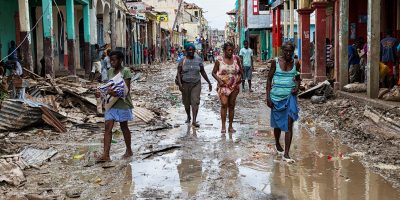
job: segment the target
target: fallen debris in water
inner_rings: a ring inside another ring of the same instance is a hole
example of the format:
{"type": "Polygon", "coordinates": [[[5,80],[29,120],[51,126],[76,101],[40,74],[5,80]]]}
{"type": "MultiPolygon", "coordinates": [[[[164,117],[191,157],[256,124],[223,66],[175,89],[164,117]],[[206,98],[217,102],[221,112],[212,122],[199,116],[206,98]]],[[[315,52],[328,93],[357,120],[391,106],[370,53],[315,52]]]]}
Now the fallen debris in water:
{"type": "Polygon", "coordinates": [[[180,145],[170,145],[165,147],[164,147],[148,152],[141,153],[141,155],[146,155],[141,159],[143,160],[148,158],[158,153],[160,153],[168,151],[179,148],[183,147],[180,145]]]}

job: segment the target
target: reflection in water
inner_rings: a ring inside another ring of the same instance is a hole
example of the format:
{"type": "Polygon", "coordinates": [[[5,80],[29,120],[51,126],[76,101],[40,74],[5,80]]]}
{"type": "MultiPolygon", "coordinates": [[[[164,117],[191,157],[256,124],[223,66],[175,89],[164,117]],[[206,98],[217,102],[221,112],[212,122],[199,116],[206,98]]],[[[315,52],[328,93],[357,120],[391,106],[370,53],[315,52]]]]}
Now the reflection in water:
{"type": "Polygon", "coordinates": [[[240,178],[242,185],[247,185],[252,187],[259,191],[260,191],[266,194],[270,194],[271,192],[270,180],[271,172],[264,172],[254,169],[242,166],[239,166],[240,178]]]}
{"type": "Polygon", "coordinates": [[[132,175],[132,167],[129,163],[125,169],[124,180],[123,178],[122,186],[119,192],[119,195],[118,193],[111,199],[127,199],[132,196],[131,191],[132,193],[133,189],[132,187],[134,187],[132,175]]]}
{"type": "Polygon", "coordinates": [[[195,195],[198,189],[198,187],[202,181],[202,162],[198,160],[190,159],[182,159],[180,164],[177,166],[178,172],[180,179],[180,184],[183,190],[188,193],[188,196],[191,197],[195,195]]]}
{"type": "Polygon", "coordinates": [[[309,199],[318,200],[331,199],[335,200],[350,199],[399,199],[399,192],[394,189],[381,177],[366,170],[357,159],[339,159],[331,161],[327,159],[327,155],[336,155],[348,153],[350,149],[329,138],[326,133],[311,136],[307,133],[302,132],[295,143],[297,147],[298,156],[298,162],[292,165],[288,165],[284,163],[277,163],[273,169],[272,182],[271,184],[272,194],[288,199],[309,199]],[[322,156],[316,156],[318,151],[322,156]]]}
{"type": "Polygon", "coordinates": [[[180,160],[177,159],[177,151],[172,153],[168,154],[158,157],[153,160],[149,160],[134,162],[132,164],[133,178],[135,182],[135,186],[134,191],[135,194],[140,194],[152,189],[156,189],[165,193],[179,193],[181,192],[179,176],[176,166],[178,165],[180,160]]]}

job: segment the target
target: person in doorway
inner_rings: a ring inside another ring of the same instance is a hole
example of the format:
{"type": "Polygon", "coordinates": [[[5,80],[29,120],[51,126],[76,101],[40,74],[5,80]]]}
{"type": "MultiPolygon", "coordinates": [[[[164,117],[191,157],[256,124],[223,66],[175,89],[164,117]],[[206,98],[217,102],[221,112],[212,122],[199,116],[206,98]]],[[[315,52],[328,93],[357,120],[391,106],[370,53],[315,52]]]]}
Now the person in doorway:
{"type": "Polygon", "coordinates": [[[95,44],[95,48],[93,52],[92,53],[92,70],[89,78],[90,80],[91,81],[96,80],[96,73],[101,73],[101,65],[100,48],[98,44],[95,44]]]}
{"type": "MultiPolygon", "coordinates": [[[[132,156],[133,154],[131,147],[131,134],[128,125],[128,121],[133,120],[133,116],[132,111],[133,107],[132,100],[130,94],[131,82],[132,74],[129,68],[122,67],[122,63],[124,59],[124,54],[119,51],[112,51],[109,55],[112,68],[108,72],[109,77],[112,78],[121,73],[122,77],[125,81],[127,88],[128,92],[126,97],[122,97],[114,90],[110,87],[107,92],[110,96],[119,98],[111,107],[110,109],[105,112],[105,124],[104,145],[103,154],[97,158],[97,162],[106,162],[110,161],[110,150],[112,138],[112,131],[115,122],[119,122],[122,131],[126,146],[126,151],[122,158],[126,159],[132,156]]],[[[100,96],[100,91],[96,92],[96,97],[99,98],[100,96]]]]}
{"type": "Polygon", "coordinates": [[[108,75],[108,71],[109,71],[111,67],[110,56],[109,56],[111,52],[111,49],[107,49],[106,53],[104,55],[104,59],[102,61],[102,72],[101,70],[102,76],[102,82],[107,82],[109,79],[108,75]]]}
{"type": "Polygon", "coordinates": [[[360,58],[358,53],[357,50],[359,47],[359,43],[361,43],[357,40],[353,45],[349,45],[348,48],[348,57],[349,75],[349,83],[353,83],[361,81],[360,80],[360,58]]]}
{"type": "Polygon", "coordinates": [[[252,87],[251,81],[252,77],[252,72],[254,68],[253,61],[253,52],[251,48],[249,48],[249,44],[247,40],[246,40],[242,43],[244,44],[244,48],[241,49],[239,54],[241,58],[244,71],[242,81],[242,88],[244,92],[245,90],[245,82],[247,79],[249,86],[249,92],[253,92],[252,87]]]}
{"type": "Polygon", "coordinates": [[[385,83],[385,87],[392,88],[395,84],[395,79],[394,74],[395,76],[395,71],[394,67],[396,64],[396,49],[399,44],[399,42],[396,38],[392,37],[392,32],[388,30],[385,38],[381,40],[380,45],[381,62],[382,62],[389,67],[389,73],[386,77],[384,83],[385,83]]]}
{"type": "Polygon", "coordinates": [[[186,47],[186,57],[181,60],[178,65],[177,74],[177,83],[182,94],[182,98],[185,109],[187,116],[186,123],[190,123],[193,117],[192,127],[193,126],[197,128],[201,126],[198,124],[197,119],[200,101],[201,87],[201,76],[206,80],[209,86],[209,90],[211,93],[212,86],[210,81],[205,71],[202,58],[195,54],[196,50],[194,44],[188,44],[186,47]],[[191,118],[190,111],[192,111],[192,116],[191,118]]]}
{"type": "Polygon", "coordinates": [[[299,110],[297,100],[297,95],[301,81],[299,73],[300,69],[300,64],[296,61],[293,58],[295,47],[293,43],[289,42],[285,42],[282,47],[282,55],[274,60],[270,60],[271,67],[268,75],[266,93],[267,104],[270,109],[271,107],[271,127],[274,128],[274,132],[277,154],[283,154],[283,160],[289,162],[294,162],[294,160],[290,158],[289,153],[293,135],[293,124],[298,118],[298,114],[299,110]],[[281,130],[285,132],[285,148],[283,149],[280,143],[281,130]]]}
{"type": "Polygon", "coordinates": [[[232,133],[236,132],[232,125],[234,117],[234,112],[236,103],[236,99],[239,93],[242,75],[243,71],[239,57],[238,57],[233,54],[234,50],[234,44],[227,42],[229,43],[225,43],[223,48],[224,52],[223,56],[218,56],[215,62],[214,68],[212,73],[213,77],[217,80],[218,84],[217,91],[220,99],[221,105],[221,118],[222,124],[221,133],[224,134],[226,133],[226,116],[229,109],[229,121],[228,132],[232,133]]]}
{"type": "Polygon", "coordinates": [[[16,42],[12,40],[11,42],[10,40],[10,46],[8,50],[8,56],[9,54],[8,60],[13,61],[17,61],[18,59],[18,49],[16,49],[16,42]]]}

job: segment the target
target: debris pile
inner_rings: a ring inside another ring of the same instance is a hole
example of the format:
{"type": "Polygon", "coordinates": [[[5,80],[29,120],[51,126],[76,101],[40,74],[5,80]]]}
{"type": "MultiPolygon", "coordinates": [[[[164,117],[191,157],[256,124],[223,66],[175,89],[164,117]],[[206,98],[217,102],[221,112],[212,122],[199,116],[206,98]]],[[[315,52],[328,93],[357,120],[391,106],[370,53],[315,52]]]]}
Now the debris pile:
{"type": "Polygon", "coordinates": [[[307,89],[305,88],[309,88],[309,89],[303,92],[298,95],[299,98],[311,98],[311,102],[314,104],[319,104],[326,103],[328,99],[332,98],[334,95],[333,89],[330,82],[329,81],[325,81],[315,86],[311,87],[314,83],[309,81],[307,82],[302,83],[302,88],[307,89]]]}

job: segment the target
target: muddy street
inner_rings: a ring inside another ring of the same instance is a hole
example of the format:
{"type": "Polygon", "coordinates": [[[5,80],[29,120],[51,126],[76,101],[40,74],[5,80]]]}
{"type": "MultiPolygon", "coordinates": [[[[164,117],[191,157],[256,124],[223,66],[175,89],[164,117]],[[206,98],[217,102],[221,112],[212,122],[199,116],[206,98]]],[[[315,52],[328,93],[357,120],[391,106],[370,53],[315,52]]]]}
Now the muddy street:
{"type": "MultiPolygon", "coordinates": [[[[173,83],[175,66],[171,64],[160,69],[153,68],[142,74],[144,78],[133,83],[133,100],[137,106],[147,108],[156,112],[163,123],[155,123],[150,127],[137,118],[129,124],[132,135],[132,146],[135,154],[131,160],[121,160],[125,150],[123,138],[116,125],[111,149],[112,163],[93,164],[93,155],[102,150],[103,123],[90,123],[83,126],[73,126],[67,135],[57,135],[48,130],[43,130],[39,134],[37,129],[8,135],[5,141],[12,145],[46,148],[53,147],[59,152],[42,166],[25,170],[26,182],[16,187],[4,184],[0,185],[2,199],[21,199],[23,195],[40,195],[55,199],[70,199],[74,194],[81,199],[322,199],[381,199],[381,194],[386,199],[399,199],[400,190],[395,188],[380,176],[371,171],[360,162],[361,152],[355,152],[347,146],[341,144],[340,139],[334,139],[310,118],[295,124],[295,133],[290,155],[297,161],[293,164],[284,163],[280,156],[276,155],[274,148],[274,138],[269,125],[269,110],[264,102],[265,97],[265,84],[262,79],[265,69],[258,68],[255,73],[255,93],[239,93],[234,124],[237,132],[233,134],[220,134],[219,100],[215,91],[216,83],[212,79],[214,89],[210,94],[207,89],[207,84],[203,83],[199,116],[200,128],[194,128],[184,123],[186,117],[179,93],[173,83]]],[[[213,65],[207,64],[206,69],[210,78],[213,65]]]]}

